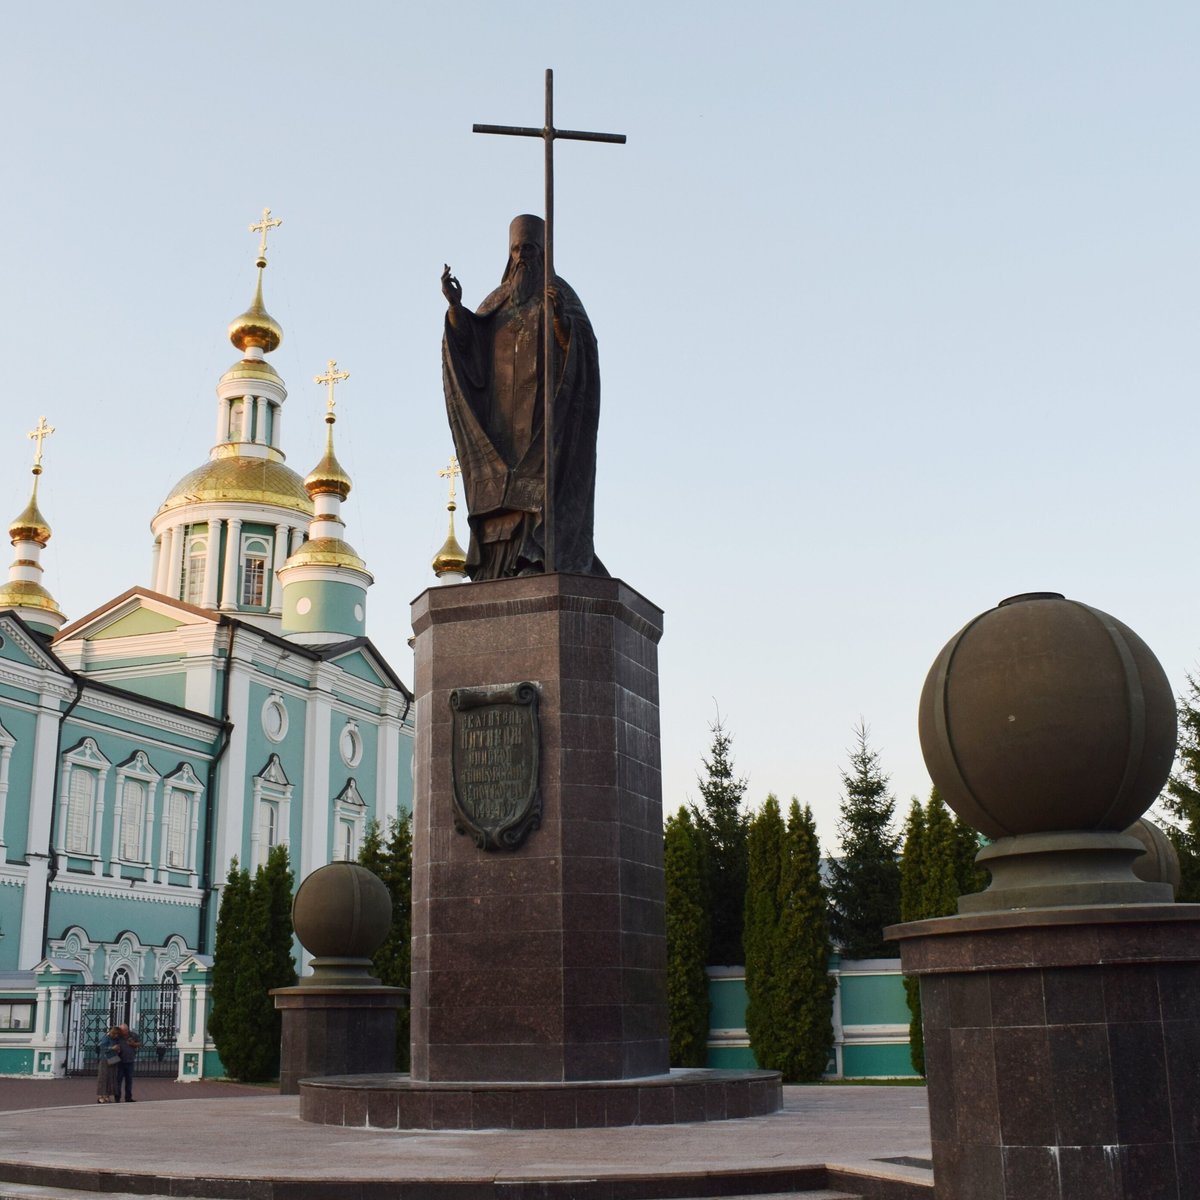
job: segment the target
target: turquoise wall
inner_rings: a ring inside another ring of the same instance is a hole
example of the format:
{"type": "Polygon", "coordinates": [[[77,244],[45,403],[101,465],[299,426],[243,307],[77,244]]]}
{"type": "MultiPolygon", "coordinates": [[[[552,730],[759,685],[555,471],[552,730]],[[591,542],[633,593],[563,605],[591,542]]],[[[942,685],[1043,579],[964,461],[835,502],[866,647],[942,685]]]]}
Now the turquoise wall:
{"type": "Polygon", "coordinates": [[[842,975],[841,980],[841,1009],[843,1023],[847,1025],[875,1025],[886,1024],[909,1025],[910,1014],[900,974],[880,974],[876,975],[842,975]]]}
{"type": "Polygon", "coordinates": [[[347,638],[364,636],[365,630],[366,589],[359,585],[337,581],[312,579],[291,582],[284,588],[282,614],[282,629],[287,633],[302,633],[319,632],[344,633],[347,638]],[[309,610],[303,614],[298,611],[298,603],[303,598],[310,602],[309,610]],[[355,616],[356,605],[363,616],[355,616]]]}
{"type": "Polygon", "coordinates": [[[0,931],[6,935],[0,941],[0,971],[16,970],[19,965],[19,934],[24,895],[24,886],[12,884],[0,885],[0,931]]]}
{"type": "Polygon", "coordinates": [[[24,862],[28,833],[29,806],[27,800],[32,790],[33,756],[36,725],[36,713],[4,704],[0,717],[5,727],[15,740],[9,764],[9,786],[4,819],[3,838],[6,844],[6,860],[13,862],[24,862]]]}
{"type": "Polygon", "coordinates": [[[98,895],[81,896],[74,892],[64,893],[51,889],[49,936],[53,940],[63,937],[67,929],[76,925],[84,929],[93,942],[114,942],[124,931],[134,931],[143,946],[161,946],[174,934],[185,938],[189,946],[197,946],[198,908],[188,906],[98,895]]]}

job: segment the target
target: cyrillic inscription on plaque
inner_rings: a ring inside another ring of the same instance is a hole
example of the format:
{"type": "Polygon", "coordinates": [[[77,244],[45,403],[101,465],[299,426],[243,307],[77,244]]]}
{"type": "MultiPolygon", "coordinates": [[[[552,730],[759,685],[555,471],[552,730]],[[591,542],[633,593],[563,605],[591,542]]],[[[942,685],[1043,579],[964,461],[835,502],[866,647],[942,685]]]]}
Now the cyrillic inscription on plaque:
{"type": "Polygon", "coordinates": [[[538,691],[531,682],[503,686],[455,689],[451,692],[453,801],[455,829],[471,836],[480,850],[517,849],[532,830],[539,828],[542,808],[539,785],[540,732],[538,721],[538,691]]]}

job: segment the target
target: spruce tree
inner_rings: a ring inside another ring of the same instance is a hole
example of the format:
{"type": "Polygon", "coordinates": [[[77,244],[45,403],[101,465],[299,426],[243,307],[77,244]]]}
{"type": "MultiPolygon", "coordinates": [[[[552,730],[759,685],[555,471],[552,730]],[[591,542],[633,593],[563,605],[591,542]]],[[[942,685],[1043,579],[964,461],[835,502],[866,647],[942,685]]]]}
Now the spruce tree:
{"type": "Polygon", "coordinates": [[[710,941],[707,959],[709,965],[732,965],[744,962],[742,939],[747,865],[746,841],[748,822],[741,805],[747,784],[745,778],[735,778],[730,751],[732,739],[718,719],[710,728],[713,735],[709,758],[702,761],[706,776],[697,780],[704,806],[693,811],[695,822],[703,836],[705,893],[710,919],[710,941]]]}
{"type": "MultiPolygon", "coordinates": [[[[409,988],[411,983],[412,833],[411,814],[406,813],[390,823],[387,842],[383,840],[378,822],[370,821],[359,855],[359,863],[372,871],[387,887],[392,903],[392,921],[387,937],[374,956],[372,962],[373,973],[387,986],[409,988]]],[[[410,1063],[410,1013],[407,1005],[397,1012],[395,1063],[397,1071],[408,1071],[410,1063]]]]}
{"type": "Polygon", "coordinates": [[[897,859],[898,839],[891,828],[895,804],[888,787],[888,778],[880,769],[878,753],[869,746],[867,727],[861,721],[855,730],[855,743],[850,752],[850,769],[841,771],[844,793],[838,826],[842,856],[832,861],[830,890],[832,935],[843,956],[852,959],[898,956],[898,947],[884,940],[883,928],[900,920],[900,873],[897,859]]]}
{"type": "Polygon", "coordinates": [[[782,1001],[780,1018],[782,1051],[777,1065],[789,1082],[819,1079],[825,1071],[833,1041],[832,1006],[836,983],[829,973],[830,944],[827,900],[821,877],[821,853],[815,820],[810,805],[802,808],[794,797],[789,810],[780,880],[781,897],[776,962],[779,995],[782,1001]]]}
{"type": "Polygon", "coordinates": [[[1179,738],[1174,771],[1159,802],[1170,820],[1166,830],[1179,856],[1181,872],[1181,885],[1177,893],[1176,901],[1192,903],[1200,901],[1200,683],[1195,676],[1187,675],[1187,693],[1179,698],[1178,716],[1179,738]]]}
{"type": "MultiPolygon", "coordinates": [[[[954,821],[954,832],[957,857],[957,879],[959,897],[982,891],[988,886],[990,872],[976,864],[975,860],[982,844],[979,834],[960,817],[955,814],[954,821]]],[[[933,793],[938,794],[935,786],[933,793]]]]}
{"type": "Polygon", "coordinates": [[[676,1067],[702,1067],[706,1066],[709,1023],[708,979],[705,969],[709,942],[709,924],[703,896],[700,836],[687,808],[682,806],[678,812],[667,820],[664,833],[664,849],[668,1018],[670,1064],[676,1067]]]}
{"type": "Polygon", "coordinates": [[[236,856],[232,861],[222,892],[215,935],[211,995],[211,1009],[208,1023],[209,1033],[218,1052],[227,1075],[236,1078],[243,1050],[242,1016],[238,1004],[238,980],[250,967],[245,955],[244,931],[251,886],[249,872],[240,868],[236,856]]]}
{"type": "MultiPolygon", "coordinates": [[[[925,813],[919,800],[914,795],[903,833],[903,845],[901,859],[901,919],[905,922],[920,920],[924,915],[923,907],[925,863],[925,813]]],[[[922,1013],[918,978],[904,975],[904,987],[910,1015],[909,1036],[910,1054],[913,1067],[921,1076],[925,1074],[923,1043],[922,1013]]]]}
{"type": "Polygon", "coordinates": [[[749,821],[747,837],[747,874],[744,917],[745,984],[747,999],[745,1021],[750,1043],[760,1067],[776,1069],[784,1051],[783,1009],[787,998],[781,995],[780,969],[782,965],[780,939],[781,878],[784,855],[785,828],[777,798],[770,793],[759,812],[749,821]]]}

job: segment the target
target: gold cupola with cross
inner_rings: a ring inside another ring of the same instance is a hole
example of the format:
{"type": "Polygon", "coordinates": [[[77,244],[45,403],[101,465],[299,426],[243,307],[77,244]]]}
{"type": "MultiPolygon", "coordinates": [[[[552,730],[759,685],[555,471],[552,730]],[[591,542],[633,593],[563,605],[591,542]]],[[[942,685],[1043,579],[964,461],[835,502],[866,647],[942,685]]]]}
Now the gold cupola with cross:
{"type": "Polygon", "coordinates": [[[155,538],[151,585],[156,592],[208,609],[232,613],[278,633],[282,610],[282,586],[277,575],[286,560],[303,543],[314,506],[300,476],[286,465],[281,443],[282,415],[288,392],[283,380],[265,357],[281,345],[283,328],[266,310],[263,295],[268,235],[283,224],[265,208],[260,219],[248,227],[258,238],[256,290],[249,308],[230,323],[227,335],[241,356],[218,380],[216,438],[207,462],[184,475],[170,492],[150,524],[155,538]]]}
{"type": "Polygon", "coordinates": [[[446,467],[438,471],[439,477],[448,479],[448,503],[449,525],[447,538],[432,561],[432,568],[440,583],[445,584],[462,583],[466,577],[465,573],[467,556],[455,534],[454,515],[457,508],[455,478],[462,473],[457,457],[452,454],[446,467]]]}
{"type": "Polygon", "coordinates": [[[41,552],[50,540],[52,530],[38,506],[38,482],[42,472],[43,446],[45,439],[56,431],[42,415],[37,425],[27,436],[35,442],[34,464],[32,468],[33,482],[29,502],[8,527],[9,536],[16,553],[7,581],[0,588],[0,610],[12,610],[37,632],[52,636],[67,620],[54,599],[41,583],[42,567],[40,561],[41,552]]]}
{"type": "Polygon", "coordinates": [[[327,388],[326,411],[326,446],[322,459],[304,480],[304,486],[314,505],[314,512],[307,539],[278,572],[283,591],[282,634],[289,639],[306,643],[329,643],[364,636],[366,594],[374,579],[353,547],[345,541],[341,506],[351,492],[351,480],[335,454],[333,429],[336,422],[336,386],[351,377],[347,371],[339,370],[336,360],[329,359],[325,373],[314,377],[314,382],[327,388]]]}

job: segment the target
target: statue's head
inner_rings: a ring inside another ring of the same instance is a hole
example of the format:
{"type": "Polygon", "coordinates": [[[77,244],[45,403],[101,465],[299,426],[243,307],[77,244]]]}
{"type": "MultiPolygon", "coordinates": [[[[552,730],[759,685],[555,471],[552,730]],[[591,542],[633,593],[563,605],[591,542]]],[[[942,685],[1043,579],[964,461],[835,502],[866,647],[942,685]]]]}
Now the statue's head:
{"type": "Polygon", "coordinates": [[[525,301],[541,288],[545,239],[545,226],[542,218],[531,214],[524,214],[514,218],[510,224],[509,241],[509,257],[504,274],[504,281],[511,284],[512,294],[520,301],[525,301]]]}

